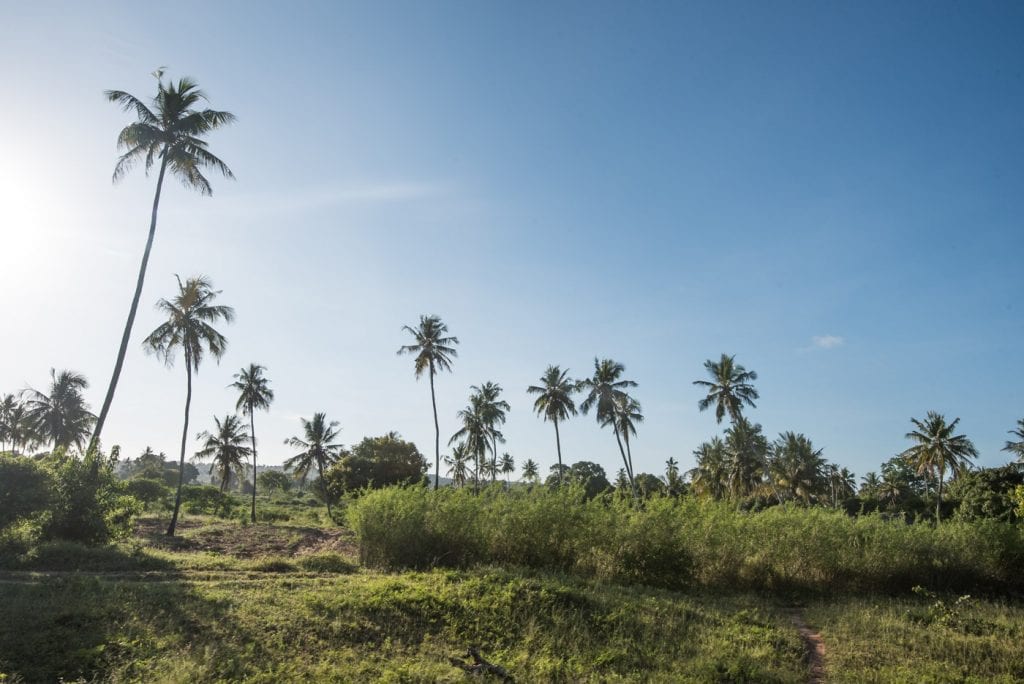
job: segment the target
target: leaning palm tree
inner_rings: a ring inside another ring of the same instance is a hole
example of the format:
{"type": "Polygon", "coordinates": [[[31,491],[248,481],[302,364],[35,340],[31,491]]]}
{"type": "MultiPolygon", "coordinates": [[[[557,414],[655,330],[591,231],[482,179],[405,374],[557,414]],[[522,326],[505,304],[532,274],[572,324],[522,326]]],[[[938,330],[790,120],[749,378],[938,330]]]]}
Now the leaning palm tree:
{"type": "Polygon", "coordinates": [[[300,419],[303,429],[303,437],[292,437],[284,441],[286,445],[303,451],[284,462],[285,469],[300,473],[304,481],[309,472],[315,467],[318,473],[323,497],[327,507],[329,518],[333,519],[330,498],[324,477],[325,469],[339,459],[343,448],[342,444],[334,442],[341,430],[337,429],[339,421],[328,422],[324,412],[314,414],[312,420],[300,419]]]}
{"type": "Polygon", "coordinates": [[[900,454],[920,475],[931,474],[937,482],[936,522],[940,521],[944,477],[947,469],[958,475],[969,466],[970,459],[977,458],[978,453],[972,442],[966,436],[953,434],[960,419],[947,423],[943,415],[929,410],[924,422],[914,418],[910,420],[917,429],[906,434],[906,438],[912,440],[916,444],[900,454]]]}
{"type": "Polygon", "coordinates": [[[615,419],[617,404],[627,396],[624,389],[637,386],[636,382],[629,380],[622,380],[621,377],[625,369],[624,365],[609,359],[599,360],[595,357],[594,364],[595,368],[593,376],[578,383],[580,388],[589,393],[579,406],[585,416],[592,408],[596,408],[597,423],[602,426],[611,425],[625,466],[633,495],[636,499],[636,490],[625,449],[622,441],[618,423],[615,419]]]}
{"type": "Polygon", "coordinates": [[[80,374],[66,369],[58,373],[51,368],[51,382],[48,394],[29,388],[24,394],[28,420],[33,424],[35,433],[41,441],[51,443],[54,449],[68,448],[74,443],[81,451],[96,418],[89,410],[81,393],[89,387],[86,378],[80,374]]]}
{"type": "Polygon", "coordinates": [[[631,480],[635,480],[631,452],[631,446],[630,437],[637,435],[636,424],[644,420],[640,403],[636,399],[624,393],[615,397],[613,414],[603,422],[602,426],[614,423],[626,448],[627,464],[627,472],[631,480]]]}
{"type": "Polygon", "coordinates": [[[251,508],[251,522],[256,523],[256,479],[257,459],[256,442],[254,424],[254,410],[268,410],[274,398],[274,393],[269,387],[269,380],[262,374],[266,369],[261,365],[251,363],[248,368],[243,368],[234,375],[235,381],[231,386],[240,393],[235,407],[250,418],[250,431],[252,446],[251,450],[253,462],[252,503],[251,508]]]}
{"type": "Polygon", "coordinates": [[[148,235],[133,296],[112,375],[90,443],[90,449],[97,446],[110,408],[123,365],[142,291],[155,232],[163,180],[168,169],[188,188],[196,190],[205,195],[212,195],[212,188],[201,170],[211,168],[230,178],[235,178],[227,165],[209,151],[204,135],[235,120],[230,112],[195,108],[207,97],[190,78],[164,84],[162,68],[154,74],[158,81],[158,90],[150,105],[124,91],[112,90],[105,93],[108,100],[121,106],[123,110],[134,114],[138,120],[123,128],[116,144],[123,153],[116,164],[113,176],[114,183],[123,178],[139,160],[144,161],[146,172],[159,160],[159,169],[148,235]]]}
{"type": "Polygon", "coordinates": [[[176,275],[178,292],[171,300],[159,299],[157,307],[168,319],[156,328],[143,342],[145,349],[163,360],[168,367],[172,366],[176,352],[180,348],[184,355],[187,387],[179,464],[179,475],[174,508],[167,535],[174,536],[180,508],[192,391],[192,377],[207,352],[218,362],[227,348],[227,339],[212,326],[221,321],[229,323],[235,319],[234,311],[230,306],[212,304],[220,291],[213,290],[212,282],[204,276],[191,277],[184,282],[176,275]]]}
{"type": "MultiPolygon", "coordinates": [[[[534,411],[544,419],[553,423],[555,428],[558,465],[562,466],[562,458],[558,423],[576,415],[577,411],[572,395],[578,390],[578,384],[568,377],[568,369],[562,371],[558,365],[550,365],[541,377],[541,386],[528,386],[527,393],[538,395],[534,405],[534,411]]],[[[561,468],[558,474],[561,478],[561,468]]]]}
{"type": "Polygon", "coordinates": [[[227,491],[231,472],[237,473],[240,479],[244,476],[246,460],[252,451],[245,443],[251,436],[245,432],[244,426],[236,415],[227,415],[223,421],[214,416],[216,429],[212,432],[204,431],[196,437],[204,443],[202,447],[194,456],[199,459],[213,458],[210,468],[211,475],[215,470],[219,473],[221,493],[227,491]]]}
{"type": "Polygon", "coordinates": [[[754,401],[760,397],[751,383],[758,378],[756,372],[746,370],[742,365],[735,363],[735,357],[723,354],[718,362],[707,360],[704,365],[712,379],[711,381],[701,380],[694,381],[693,384],[707,388],[707,396],[698,402],[699,411],[703,411],[715,405],[716,422],[720,423],[727,412],[732,422],[736,422],[742,414],[743,404],[756,408],[754,401]]]}
{"type": "Polygon", "coordinates": [[[414,368],[417,380],[426,370],[429,374],[435,429],[435,476],[434,489],[438,490],[439,482],[440,454],[440,434],[434,386],[434,375],[441,370],[451,371],[451,360],[458,355],[454,345],[458,344],[458,338],[446,335],[448,328],[437,315],[421,316],[418,327],[403,326],[403,330],[412,334],[415,339],[414,344],[401,346],[397,354],[415,354],[414,368]]]}
{"type": "Polygon", "coordinates": [[[528,459],[524,464],[522,473],[524,478],[529,482],[536,483],[539,478],[539,465],[531,459],[528,459]]]}
{"type": "Polygon", "coordinates": [[[1018,441],[1007,441],[1002,450],[1014,454],[1019,460],[1024,461],[1024,419],[1019,419],[1017,425],[1016,429],[1008,431],[1008,433],[1018,438],[1018,441]]]}

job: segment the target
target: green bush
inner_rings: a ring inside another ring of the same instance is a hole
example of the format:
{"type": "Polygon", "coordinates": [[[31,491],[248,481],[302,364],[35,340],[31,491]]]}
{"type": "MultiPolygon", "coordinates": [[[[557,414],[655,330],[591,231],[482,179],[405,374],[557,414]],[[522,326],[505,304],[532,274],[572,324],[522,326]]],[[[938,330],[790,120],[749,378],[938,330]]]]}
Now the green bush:
{"type": "Polygon", "coordinates": [[[0,530],[22,519],[37,515],[45,511],[51,503],[53,482],[49,472],[34,460],[23,457],[0,456],[0,530]]]}
{"type": "Polygon", "coordinates": [[[143,478],[133,478],[124,482],[124,488],[126,493],[140,501],[147,511],[155,503],[165,503],[172,494],[171,488],[167,487],[162,480],[143,478]]]}
{"type": "Polygon", "coordinates": [[[676,588],[691,584],[719,588],[905,591],[918,584],[944,590],[976,589],[1017,590],[1024,587],[1024,578],[1018,570],[1024,562],[1024,530],[1019,526],[992,520],[908,524],[875,514],[852,518],[839,511],[778,505],[761,512],[743,512],[724,504],[685,497],[677,499],[656,496],[639,507],[627,499],[613,497],[585,500],[582,489],[486,491],[477,496],[466,490],[446,489],[435,492],[418,488],[391,488],[366,493],[348,506],[348,522],[357,535],[363,564],[385,568],[447,566],[500,563],[559,570],[616,582],[676,588]]]}
{"type": "Polygon", "coordinates": [[[182,504],[186,513],[212,515],[224,518],[229,518],[233,516],[237,508],[241,505],[237,499],[230,494],[222,492],[216,487],[209,485],[187,485],[182,488],[182,504]]]}
{"type": "Polygon", "coordinates": [[[42,537],[50,539],[60,539],[91,544],[101,544],[115,538],[127,536],[131,531],[131,523],[142,507],[136,499],[125,492],[123,485],[113,474],[113,459],[98,454],[79,459],[60,450],[42,460],[43,467],[50,473],[51,493],[47,509],[48,518],[42,527],[42,537]]]}

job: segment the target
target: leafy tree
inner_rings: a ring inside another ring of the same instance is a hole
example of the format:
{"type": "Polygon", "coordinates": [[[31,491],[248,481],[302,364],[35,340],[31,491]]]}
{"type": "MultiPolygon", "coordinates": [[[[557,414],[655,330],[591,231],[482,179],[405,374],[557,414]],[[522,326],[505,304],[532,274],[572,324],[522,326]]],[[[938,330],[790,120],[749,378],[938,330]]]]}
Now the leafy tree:
{"type": "Polygon", "coordinates": [[[539,467],[537,463],[531,459],[527,459],[523,466],[522,474],[525,480],[532,483],[536,483],[539,479],[539,467]]]}
{"type": "Polygon", "coordinates": [[[141,502],[146,509],[154,503],[161,501],[170,494],[170,489],[162,480],[156,479],[136,477],[126,481],[124,485],[126,493],[141,502]]]}
{"type": "Polygon", "coordinates": [[[811,440],[802,434],[797,434],[790,431],[781,434],[770,446],[768,458],[768,473],[772,480],[779,500],[800,500],[806,505],[814,501],[821,492],[824,482],[825,461],[822,456],[822,450],[814,448],[811,440]]]}
{"type": "Polygon", "coordinates": [[[146,174],[159,159],[159,169],[148,235],[133,296],[110,383],[94,431],[91,444],[98,444],[113,398],[125,358],[142,290],[155,233],[158,210],[165,173],[169,169],[187,188],[199,191],[202,195],[212,195],[212,188],[201,171],[212,168],[230,179],[234,177],[227,165],[208,150],[208,144],[203,138],[210,132],[235,120],[230,112],[196,108],[207,97],[190,78],[164,84],[162,69],[155,73],[158,81],[157,93],[150,105],[124,91],[112,90],[105,93],[108,100],[121,106],[123,110],[136,115],[136,121],[125,127],[119,134],[117,146],[123,153],[116,164],[113,176],[114,183],[123,178],[139,160],[144,160],[146,174]]]}
{"type": "Polygon", "coordinates": [[[261,488],[265,491],[277,491],[288,492],[293,485],[292,479],[286,474],[280,471],[274,470],[266,470],[258,474],[257,479],[261,488]]]}
{"type": "Polygon", "coordinates": [[[546,486],[551,487],[558,487],[565,483],[570,481],[570,466],[562,464],[555,464],[549,467],[550,474],[545,482],[546,486]]]}
{"type": "Polygon", "coordinates": [[[936,522],[940,521],[944,477],[948,468],[956,475],[966,469],[971,459],[977,457],[977,451],[972,443],[966,436],[954,434],[959,418],[947,423],[943,415],[930,411],[923,422],[912,417],[911,421],[917,429],[906,434],[906,438],[914,442],[913,446],[901,453],[901,457],[905,459],[921,474],[929,474],[937,481],[936,522]]]}
{"type": "Polygon", "coordinates": [[[604,469],[598,464],[586,461],[582,461],[571,464],[568,474],[569,481],[583,487],[586,499],[590,499],[611,488],[611,484],[608,480],[604,469]]]}
{"type": "Polygon", "coordinates": [[[53,484],[52,497],[44,530],[45,537],[76,541],[91,544],[101,544],[130,533],[132,519],[140,510],[139,502],[124,491],[123,486],[113,475],[114,459],[97,450],[89,450],[83,459],[70,457],[64,448],[58,448],[43,460],[44,467],[49,470],[53,484]]]}
{"type": "Polygon", "coordinates": [[[440,456],[440,434],[434,385],[435,374],[441,370],[451,371],[451,360],[458,356],[454,345],[458,344],[458,338],[446,335],[448,328],[437,315],[421,316],[418,327],[403,326],[403,330],[409,332],[415,339],[414,344],[402,346],[397,353],[415,355],[414,367],[417,380],[426,370],[429,376],[435,428],[435,473],[434,490],[439,488],[440,456]]]}
{"type": "Polygon", "coordinates": [[[274,398],[274,393],[269,387],[269,381],[263,374],[266,369],[260,365],[251,363],[248,368],[243,368],[234,375],[235,381],[231,386],[240,393],[235,408],[250,418],[251,451],[253,460],[253,478],[252,489],[251,522],[256,523],[257,454],[254,421],[254,414],[256,410],[268,410],[274,398]]]}
{"type": "Polygon", "coordinates": [[[620,468],[616,474],[616,479],[613,486],[617,495],[625,496],[627,491],[630,490],[630,483],[625,468],[620,468]]]}
{"type": "Polygon", "coordinates": [[[506,475],[506,485],[510,485],[510,476],[515,470],[515,463],[513,457],[508,453],[504,453],[502,456],[499,467],[502,474],[506,475]]]}
{"type": "Polygon", "coordinates": [[[579,407],[586,416],[592,408],[596,408],[596,417],[600,426],[611,425],[625,466],[634,498],[637,494],[628,458],[622,441],[616,414],[618,404],[628,399],[625,389],[638,386],[635,381],[620,379],[625,370],[623,365],[610,359],[599,360],[595,358],[594,363],[595,369],[592,377],[581,381],[580,388],[588,394],[579,407]]]}
{"type": "Polygon", "coordinates": [[[650,473],[641,473],[636,475],[635,480],[638,491],[642,497],[646,499],[658,494],[662,494],[666,493],[666,487],[662,479],[650,473]]]}
{"type": "Polygon", "coordinates": [[[1024,419],[1019,419],[1017,423],[1016,429],[1007,432],[1017,438],[1017,442],[1008,440],[1002,450],[1014,454],[1020,461],[1024,462],[1024,419]]]}
{"type": "Polygon", "coordinates": [[[191,277],[184,282],[176,275],[178,292],[171,300],[159,299],[157,307],[168,319],[156,328],[144,341],[144,348],[162,359],[168,367],[172,366],[176,352],[180,348],[184,355],[187,384],[187,388],[179,464],[179,476],[172,519],[167,531],[168,536],[174,536],[180,508],[192,391],[192,377],[207,352],[218,362],[226,350],[227,339],[212,326],[221,321],[230,323],[235,317],[234,310],[228,306],[212,304],[220,291],[213,290],[212,283],[204,276],[191,277]]]}
{"type": "Polygon", "coordinates": [[[707,388],[707,396],[698,402],[699,411],[703,411],[715,406],[716,420],[719,424],[727,412],[732,422],[738,421],[742,414],[743,404],[755,408],[754,400],[760,398],[752,383],[758,377],[755,371],[747,371],[742,365],[735,363],[735,357],[723,354],[718,362],[707,360],[704,365],[711,379],[710,381],[700,380],[694,381],[693,384],[707,388]]]}
{"type": "Polygon", "coordinates": [[[223,421],[214,416],[215,432],[204,431],[196,437],[203,442],[202,448],[196,452],[196,458],[206,459],[212,458],[210,473],[218,472],[221,492],[227,492],[231,472],[237,473],[240,480],[244,477],[247,459],[252,452],[245,443],[250,437],[237,415],[227,415],[223,421]]]}
{"type": "Polygon", "coordinates": [[[563,371],[558,365],[550,365],[541,378],[541,385],[528,387],[526,392],[538,395],[534,405],[534,411],[545,420],[552,422],[555,428],[558,463],[562,465],[562,457],[558,424],[577,414],[577,410],[572,396],[578,389],[578,384],[568,377],[568,369],[563,371]]]}
{"type": "Polygon", "coordinates": [[[73,443],[81,450],[95,419],[81,393],[89,387],[85,376],[68,370],[63,370],[59,373],[51,369],[51,382],[48,395],[33,389],[25,390],[26,417],[33,426],[33,431],[40,440],[51,443],[54,450],[59,448],[68,449],[73,443]]]}
{"type": "Polygon", "coordinates": [[[315,467],[319,476],[321,493],[327,506],[329,517],[333,518],[331,507],[331,497],[326,488],[324,473],[327,468],[339,459],[344,446],[334,441],[338,436],[338,421],[327,422],[325,412],[315,413],[311,421],[300,418],[303,430],[303,438],[293,437],[285,440],[285,444],[302,451],[285,462],[285,468],[300,473],[304,481],[310,471],[315,467]]]}
{"type": "Polygon", "coordinates": [[[403,440],[397,432],[390,432],[383,436],[365,438],[337,461],[330,469],[327,476],[342,491],[354,491],[368,487],[378,488],[393,485],[412,484],[423,481],[427,468],[426,461],[414,443],[403,440]]]}
{"type": "Polygon", "coordinates": [[[956,511],[956,517],[967,520],[974,520],[987,518],[1013,522],[1018,519],[1014,497],[1015,490],[1024,484],[1024,471],[1019,464],[1011,464],[996,468],[983,468],[962,473],[949,483],[949,498],[960,502],[956,511]]]}

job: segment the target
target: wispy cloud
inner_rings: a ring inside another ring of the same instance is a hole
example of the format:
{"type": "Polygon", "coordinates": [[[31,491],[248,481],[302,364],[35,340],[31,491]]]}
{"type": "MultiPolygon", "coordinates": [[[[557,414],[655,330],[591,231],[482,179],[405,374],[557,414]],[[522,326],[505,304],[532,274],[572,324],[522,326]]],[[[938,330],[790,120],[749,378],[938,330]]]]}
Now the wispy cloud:
{"type": "Polygon", "coordinates": [[[845,341],[843,337],[834,335],[824,335],[820,336],[813,336],[811,341],[814,348],[825,349],[832,349],[843,345],[845,341]]]}
{"type": "Polygon", "coordinates": [[[453,195],[453,189],[449,184],[433,182],[409,181],[387,182],[339,182],[310,187],[263,193],[256,195],[239,195],[222,202],[219,208],[223,211],[236,215],[298,214],[343,206],[389,205],[443,198],[453,195]]]}

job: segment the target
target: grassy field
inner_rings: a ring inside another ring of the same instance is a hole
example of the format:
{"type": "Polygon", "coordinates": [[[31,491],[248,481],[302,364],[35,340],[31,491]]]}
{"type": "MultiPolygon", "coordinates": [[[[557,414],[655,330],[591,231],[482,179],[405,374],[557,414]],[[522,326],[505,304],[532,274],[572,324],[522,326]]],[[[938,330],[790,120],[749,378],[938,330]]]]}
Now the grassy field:
{"type": "Polygon", "coordinates": [[[827,650],[826,671],[832,681],[1016,681],[1024,678],[1024,657],[1018,649],[1024,635],[1024,604],[975,598],[955,605],[956,596],[809,596],[797,593],[674,591],[616,584],[546,571],[493,567],[389,573],[359,567],[356,543],[349,531],[286,525],[252,525],[188,517],[179,540],[161,538],[159,521],[143,521],[134,540],[96,549],[55,542],[0,560],[0,671],[11,681],[209,682],[222,681],[464,681],[468,676],[448,662],[472,645],[520,681],[607,681],[806,682],[810,673],[805,646],[792,622],[795,611],[824,636],[827,650]]]}

